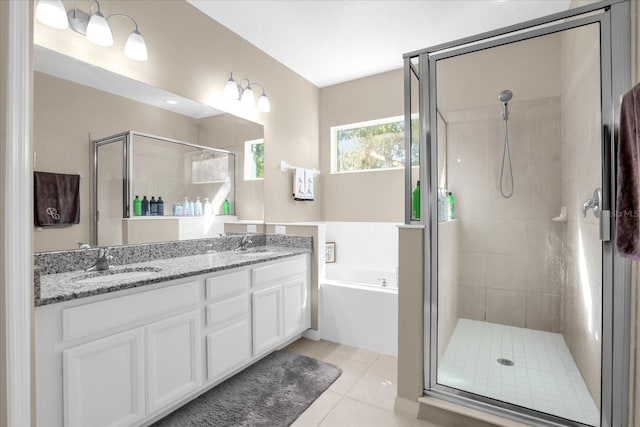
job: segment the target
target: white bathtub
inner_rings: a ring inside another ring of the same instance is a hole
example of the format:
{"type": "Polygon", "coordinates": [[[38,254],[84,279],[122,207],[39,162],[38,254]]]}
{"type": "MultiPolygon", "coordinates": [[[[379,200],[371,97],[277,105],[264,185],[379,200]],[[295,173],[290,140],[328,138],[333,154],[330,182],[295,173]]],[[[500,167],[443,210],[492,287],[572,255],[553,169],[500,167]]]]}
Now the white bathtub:
{"type": "Polygon", "coordinates": [[[322,339],[369,350],[388,355],[397,356],[397,335],[398,301],[396,273],[394,269],[380,271],[364,268],[332,268],[327,264],[327,278],[319,286],[319,331],[322,339]]]}

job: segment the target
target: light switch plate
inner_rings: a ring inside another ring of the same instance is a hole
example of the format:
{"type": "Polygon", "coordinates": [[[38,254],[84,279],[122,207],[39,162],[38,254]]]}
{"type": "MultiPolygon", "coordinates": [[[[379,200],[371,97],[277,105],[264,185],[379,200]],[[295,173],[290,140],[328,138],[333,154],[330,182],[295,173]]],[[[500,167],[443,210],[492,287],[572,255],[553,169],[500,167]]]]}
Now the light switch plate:
{"type": "Polygon", "coordinates": [[[257,231],[257,226],[254,224],[248,224],[247,227],[247,232],[250,233],[256,233],[257,231]]]}
{"type": "Polygon", "coordinates": [[[280,225],[276,225],[275,228],[275,234],[286,234],[286,226],[280,225]]]}

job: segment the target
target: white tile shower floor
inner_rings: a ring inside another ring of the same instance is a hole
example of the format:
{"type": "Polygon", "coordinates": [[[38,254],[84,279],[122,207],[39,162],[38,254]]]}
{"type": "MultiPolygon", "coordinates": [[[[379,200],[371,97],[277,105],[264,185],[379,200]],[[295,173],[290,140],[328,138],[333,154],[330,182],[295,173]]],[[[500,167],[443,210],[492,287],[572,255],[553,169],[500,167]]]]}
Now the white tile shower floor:
{"type": "Polygon", "coordinates": [[[459,319],[438,371],[438,383],[452,387],[591,425],[599,425],[599,412],[586,386],[563,338],[560,334],[465,319],[459,319]],[[497,358],[505,358],[514,362],[514,366],[503,366],[497,362],[497,358]]]}

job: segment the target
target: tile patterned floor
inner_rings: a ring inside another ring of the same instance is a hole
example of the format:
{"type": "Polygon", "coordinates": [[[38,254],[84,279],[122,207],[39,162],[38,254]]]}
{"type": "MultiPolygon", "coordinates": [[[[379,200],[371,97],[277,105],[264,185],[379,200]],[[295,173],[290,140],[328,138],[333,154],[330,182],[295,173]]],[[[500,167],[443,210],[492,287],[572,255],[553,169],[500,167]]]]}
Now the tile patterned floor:
{"type": "Polygon", "coordinates": [[[292,427],[402,427],[436,427],[432,424],[424,421],[407,418],[393,412],[397,383],[397,358],[330,342],[300,339],[285,349],[331,363],[340,367],[344,372],[329,389],[325,392],[293,423],[292,427]]]}
{"type": "Polygon", "coordinates": [[[438,382],[452,387],[538,410],[591,425],[599,425],[599,413],[563,338],[560,334],[495,324],[465,319],[460,319],[452,336],[438,372],[438,382]],[[497,363],[497,358],[507,358],[514,362],[514,366],[503,366],[497,363]]]}

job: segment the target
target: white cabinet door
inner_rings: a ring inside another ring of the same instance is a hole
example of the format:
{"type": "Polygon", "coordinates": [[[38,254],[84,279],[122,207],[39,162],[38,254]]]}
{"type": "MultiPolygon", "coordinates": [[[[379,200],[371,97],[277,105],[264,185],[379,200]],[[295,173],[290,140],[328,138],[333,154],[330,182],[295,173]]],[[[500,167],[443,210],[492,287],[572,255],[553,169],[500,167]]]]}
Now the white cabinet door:
{"type": "Polygon", "coordinates": [[[199,311],[194,311],[154,323],[145,327],[146,343],[146,353],[147,393],[148,412],[152,413],[179,399],[189,393],[199,388],[201,381],[200,324],[199,311]]]}
{"type": "Polygon", "coordinates": [[[288,338],[307,329],[307,308],[307,289],[305,277],[304,276],[286,281],[283,285],[284,311],[284,337],[288,338]]]}
{"type": "Polygon", "coordinates": [[[207,380],[212,381],[218,379],[230,372],[235,368],[244,365],[251,357],[251,338],[249,318],[247,317],[207,335],[207,380]]]}
{"type": "Polygon", "coordinates": [[[257,355],[281,342],[284,338],[283,327],[282,292],[281,284],[253,292],[252,296],[253,332],[253,349],[254,355],[257,355]]]}
{"type": "Polygon", "coordinates": [[[143,328],[138,328],[71,348],[63,352],[64,425],[68,427],[77,427],[128,426],[145,417],[143,353],[143,328]]]}

